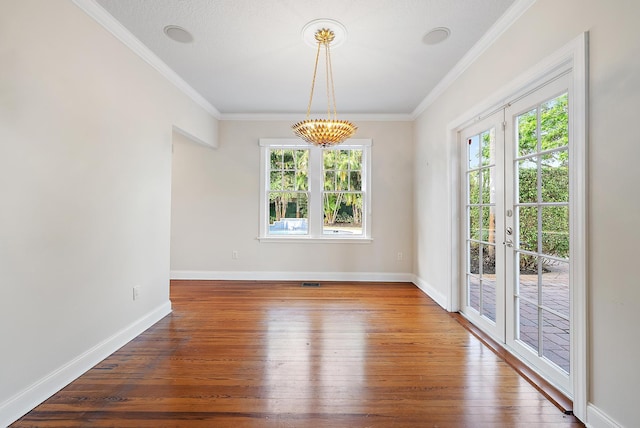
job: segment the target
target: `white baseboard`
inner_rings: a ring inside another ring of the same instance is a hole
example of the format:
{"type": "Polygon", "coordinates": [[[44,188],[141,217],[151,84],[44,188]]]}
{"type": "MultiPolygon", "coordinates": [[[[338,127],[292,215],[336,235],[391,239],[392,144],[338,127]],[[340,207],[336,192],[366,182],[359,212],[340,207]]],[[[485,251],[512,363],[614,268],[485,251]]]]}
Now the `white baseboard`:
{"type": "Polygon", "coordinates": [[[412,282],[413,275],[408,273],[387,273],[365,272],[286,272],[264,271],[259,272],[253,271],[171,271],[170,275],[171,279],[178,280],[247,280],[300,281],[359,281],[382,282],[412,282]]]}
{"type": "Polygon", "coordinates": [[[622,428],[622,426],[615,421],[609,416],[600,409],[592,404],[590,402],[587,406],[587,419],[586,426],[589,428],[622,428]]]}
{"type": "Polygon", "coordinates": [[[171,301],[167,302],[87,351],[70,361],[4,402],[0,404],[0,428],[9,425],[24,415],[60,390],[153,325],[171,312],[171,301]]]}
{"type": "Polygon", "coordinates": [[[447,310],[448,304],[447,296],[437,290],[423,279],[415,275],[414,274],[412,281],[416,286],[431,298],[439,305],[444,309],[447,310]]]}

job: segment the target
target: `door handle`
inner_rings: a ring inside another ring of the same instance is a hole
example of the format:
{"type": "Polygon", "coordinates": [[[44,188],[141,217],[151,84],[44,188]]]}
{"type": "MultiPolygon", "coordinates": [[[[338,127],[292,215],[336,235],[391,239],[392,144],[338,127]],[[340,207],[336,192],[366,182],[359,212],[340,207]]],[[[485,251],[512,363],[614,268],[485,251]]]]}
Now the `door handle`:
{"type": "Polygon", "coordinates": [[[511,239],[507,239],[505,243],[502,244],[504,244],[508,247],[513,247],[513,241],[511,239]]]}

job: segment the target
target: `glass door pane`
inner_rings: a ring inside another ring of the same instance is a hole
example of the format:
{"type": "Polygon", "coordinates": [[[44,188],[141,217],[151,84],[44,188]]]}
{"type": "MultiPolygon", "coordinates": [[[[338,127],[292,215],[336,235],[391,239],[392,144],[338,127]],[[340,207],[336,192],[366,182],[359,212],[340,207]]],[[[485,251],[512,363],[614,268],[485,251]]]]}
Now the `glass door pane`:
{"type": "Polygon", "coordinates": [[[564,372],[569,373],[569,292],[568,271],[569,243],[569,224],[568,207],[569,203],[568,126],[567,93],[563,93],[516,117],[519,156],[514,160],[517,171],[515,176],[519,199],[516,204],[519,235],[515,249],[519,262],[518,275],[519,279],[516,294],[519,310],[518,314],[520,327],[515,338],[526,344],[539,357],[546,359],[564,372]]]}
{"type": "Polygon", "coordinates": [[[512,241],[505,248],[506,263],[507,317],[507,345],[539,371],[560,387],[570,391],[570,293],[569,270],[570,257],[569,238],[569,133],[567,80],[561,78],[516,102],[505,112],[513,127],[508,133],[505,164],[505,205],[508,209],[504,224],[514,231],[512,241]]]}
{"type": "Polygon", "coordinates": [[[463,149],[463,181],[465,190],[463,203],[465,215],[462,234],[464,238],[464,292],[461,300],[462,312],[470,319],[498,339],[504,339],[504,267],[501,231],[502,227],[503,189],[501,167],[496,165],[503,162],[502,149],[501,114],[496,114],[466,129],[461,136],[461,142],[463,149]]]}

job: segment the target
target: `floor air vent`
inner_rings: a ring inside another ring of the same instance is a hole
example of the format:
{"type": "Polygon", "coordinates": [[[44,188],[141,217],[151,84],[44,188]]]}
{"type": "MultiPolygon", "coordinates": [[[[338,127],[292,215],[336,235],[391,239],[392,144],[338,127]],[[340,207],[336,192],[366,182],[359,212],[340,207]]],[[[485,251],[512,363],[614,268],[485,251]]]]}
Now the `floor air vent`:
{"type": "Polygon", "coordinates": [[[320,283],[316,282],[302,282],[302,287],[319,287],[320,285],[320,283]]]}

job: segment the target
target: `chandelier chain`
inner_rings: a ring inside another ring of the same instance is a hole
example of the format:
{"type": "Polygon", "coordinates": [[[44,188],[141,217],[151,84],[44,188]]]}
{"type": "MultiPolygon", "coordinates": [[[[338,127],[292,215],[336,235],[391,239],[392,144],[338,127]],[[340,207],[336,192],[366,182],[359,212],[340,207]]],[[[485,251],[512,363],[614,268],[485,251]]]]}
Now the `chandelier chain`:
{"type": "Polygon", "coordinates": [[[331,109],[330,86],[330,69],[329,50],[328,43],[324,41],[325,49],[325,65],[326,85],[327,107],[327,118],[330,119],[331,117],[331,109]]]}
{"type": "Polygon", "coordinates": [[[295,134],[309,143],[322,147],[329,147],[341,143],[352,136],[357,129],[351,122],[337,119],[337,111],[330,50],[330,43],[335,39],[335,34],[329,29],[324,28],[317,31],[315,37],[318,43],[316,55],[309,102],[307,110],[306,120],[292,125],[295,134]],[[324,45],[326,58],[325,63],[326,86],[327,100],[327,119],[310,119],[310,114],[312,105],[320,53],[321,46],[324,45]],[[333,106],[333,120],[330,114],[333,106]]]}
{"type": "Polygon", "coordinates": [[[313,75],[309,101],[306,115],[307,119],[310,117],[310,110],[311,110],[315,84],[319,59],[321,42],[319,40],[318,42],[318,46],[315,61],[314,71],[313,75]]]}
{"type": "MultiPolygon", "coordinates": [[[[333,108],[333,118],[337,120],[337,113],[335,93],[334,82],[333,78],[331,56],[329,51],[330,47],[328,42],[326,45],[327,56],[328,72],[328,81],[330,81],[331,95],[329,95],[329,85],[327,88],[327,97],[330,103],[332,100],[333,108]]],[[[328,118],[331,117],[328,105],[328,118]]]]}

